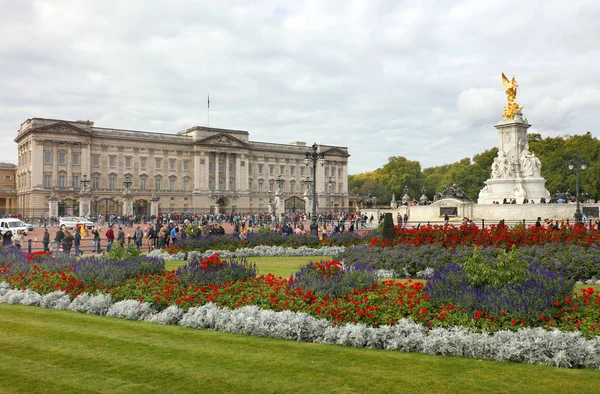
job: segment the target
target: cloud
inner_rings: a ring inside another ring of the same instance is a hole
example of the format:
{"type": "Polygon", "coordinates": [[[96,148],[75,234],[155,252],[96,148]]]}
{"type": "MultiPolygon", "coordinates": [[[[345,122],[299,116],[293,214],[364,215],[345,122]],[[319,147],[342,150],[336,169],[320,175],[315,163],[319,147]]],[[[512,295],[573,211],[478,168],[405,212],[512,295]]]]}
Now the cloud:
{"type": "Polygon", "coordinates": [[[390,156],[404,156],[427,167],[454,162],[495,146],[497,135],[493,125],[501,119],[505,98],[500,72],[516,76],[520,84],[517,101],[525,107],[525,115],[541,134],[553,136],[598,129],[600,69],[592,67],[600,58],[596,42],[600,4],[548,1],[491,3],[472,0],[455,3],[357,0],[349,2],[269,1],[246,3],[234,1],[209,2],[148,0],[110,1],[0,1],[0,59],[0,160],[16,162],[17,150],[13,140],[20,124],[29,117],[44,117],[94,120],[98,126],[174,133],[193,125],[207,125],[206,94],[211,93],[210,126],[248,130],[252,140],[286,143],[296,140],[346,146],[350,149],[350,174],[380,168],[390,156]]]}

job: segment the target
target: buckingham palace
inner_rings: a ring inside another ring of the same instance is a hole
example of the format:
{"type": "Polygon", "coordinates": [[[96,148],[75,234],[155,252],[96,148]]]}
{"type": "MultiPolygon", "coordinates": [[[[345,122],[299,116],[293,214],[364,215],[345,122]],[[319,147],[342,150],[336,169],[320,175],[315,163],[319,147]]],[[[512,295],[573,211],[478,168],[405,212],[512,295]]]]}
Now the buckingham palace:
{"type": "Polygon", "coordinates": [[[251,141],[247,131],[214,128],[197,126],[172,134],[96,127],[92,121],[71,121],[51,119],[31,118],[22,124],[14,141],[18,144],[17,189],[17,205],[20,212],[29,217],[50,216],[89,216],[119,214],[148,215],[160,213],[227,213],[256,211],[287,212],[310,212],[312,179],[312,166],[305,166],[305,154],[314,150],[325,157],[324,164],[316,166],[316,187],[318,211],[335,211],[351,209],[348,192],[348,150],[344,147],[321,145],[308,146],[303,141],[284,144],[251,141]],[[89,203],[80,213],[82,197],[89,203]],[[56,211],[52,212],[52,201],[56,211]]]}

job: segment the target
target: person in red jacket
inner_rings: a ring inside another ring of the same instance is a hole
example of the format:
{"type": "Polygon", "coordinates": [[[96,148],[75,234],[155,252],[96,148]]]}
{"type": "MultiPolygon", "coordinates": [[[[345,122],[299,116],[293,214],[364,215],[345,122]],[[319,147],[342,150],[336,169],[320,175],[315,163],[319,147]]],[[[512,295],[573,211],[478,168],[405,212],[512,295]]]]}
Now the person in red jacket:
{"type": "Polygon", "coordinates": [[[110,225],[106,232],[107,244],[106,252],[110,251],[111,248],[115,238],[114,233],[112,226],[113,225],[110,225]]]}

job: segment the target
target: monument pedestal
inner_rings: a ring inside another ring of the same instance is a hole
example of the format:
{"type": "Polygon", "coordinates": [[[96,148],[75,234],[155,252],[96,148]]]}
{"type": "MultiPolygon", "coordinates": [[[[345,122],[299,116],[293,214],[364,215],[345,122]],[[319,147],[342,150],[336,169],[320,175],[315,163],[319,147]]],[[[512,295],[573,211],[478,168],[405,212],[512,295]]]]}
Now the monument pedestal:
{"type": "Polygon", "coordinates": [[[484,182],[486,186],[479,192],[478,204],[492,204],[496,202],[502,204],[505,198],[509,203],[513,199],[520,205],[526,199],[538,204],[542,198],[549,202],[550,194],[545,187],[546,180],[540,176],[541,164],[539,160],[529,149],[527,137],[527,129],[531,126],[518,109],[513,119],[504,119],[495,126],[499,134],[498,155],[494,160],[490,179],[484,182]]]}
{"type": "Polygon", "coordinates": [[[502,204],[505,198],[509,202],[514,198],[517,204],[522,204],[524,199],[538,203],[543,197],[547,203],[550,199],[550,194],[545,187],[546,179],[539,177],[537,178],[517,178],[489,179],[483,183],[487,185],[479,192],[478,204],[492,204],[495,202],[502,204]]]}

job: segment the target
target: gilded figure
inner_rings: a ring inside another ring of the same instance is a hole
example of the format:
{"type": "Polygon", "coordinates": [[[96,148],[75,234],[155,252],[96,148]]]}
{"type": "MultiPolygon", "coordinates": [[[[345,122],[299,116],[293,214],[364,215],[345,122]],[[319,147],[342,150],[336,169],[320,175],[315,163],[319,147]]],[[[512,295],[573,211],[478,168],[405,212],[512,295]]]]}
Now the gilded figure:
{"type": "Polygon", "coordinates": [[[510,81],[502,72],[502,82],[506,88],[506,92],[508,104],[504,109],[504,119],[512,119],[516,113],[520,108],[516,101],[517,88],[519,86],[514,76],[510,81]]]}

